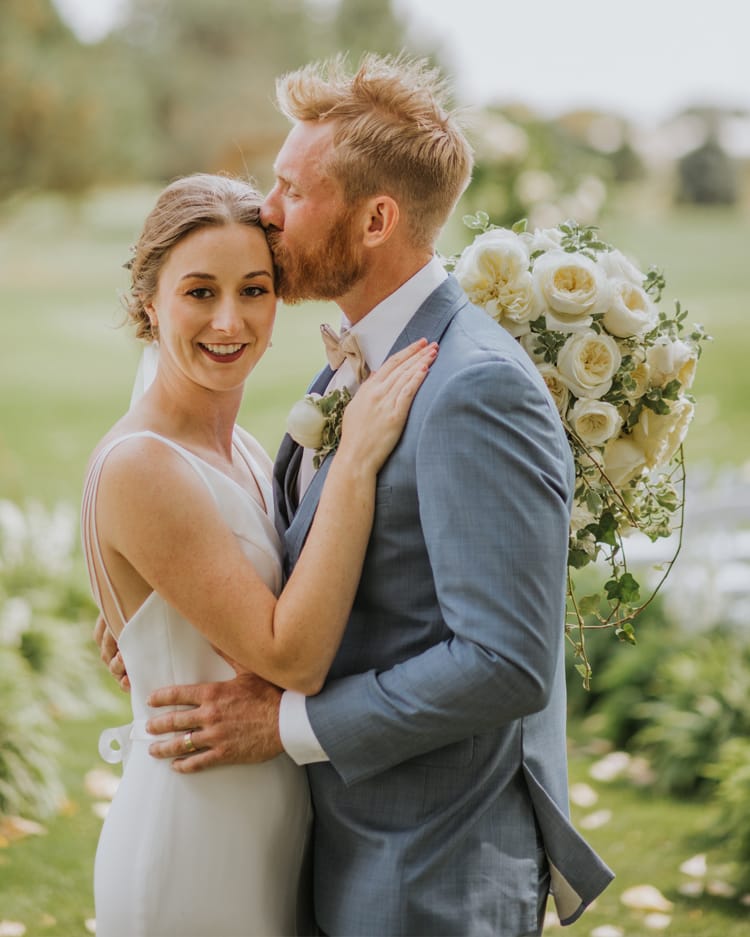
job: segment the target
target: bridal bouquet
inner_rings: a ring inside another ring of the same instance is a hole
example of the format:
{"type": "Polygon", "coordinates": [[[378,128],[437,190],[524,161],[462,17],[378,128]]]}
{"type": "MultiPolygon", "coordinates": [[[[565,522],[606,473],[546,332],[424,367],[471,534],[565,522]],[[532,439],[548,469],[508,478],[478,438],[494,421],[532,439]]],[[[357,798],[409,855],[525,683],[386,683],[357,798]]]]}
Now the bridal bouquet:
{"type": "Polygon", "coordinates": [[[689,392],[706,335],[701,325],[684,335],[687,313],[677,301],[672,315],[658,309],[666,281],[654,267],[645,274],[619,251],[598,238],[596,229],[567,222],[554,228],[526,232],[525,221],[508,230],[492,225],[482,211],[463,220],[478,233],[461,254],[447,261],[469,298],[506,328],[534,361],[557,406],[571,446],[576,476],[569,545],[568,616],[565,632],[581,662],[576,665],[588,688],[591,671],[585,649],[584,630],[591,627],[613,627],[621,639],[635,643],[633,620],[658,591],[674,563],[681,544],[685,483],[682,445],[695,407],[689,392]],[[626,538],[638,530],[654,541],[676,535],[676,549],[647,600],[627,561],[626,538]],[[590,595],[578,596],[574,571],[595,562],[606,571],[602,589],[590,595]]]}

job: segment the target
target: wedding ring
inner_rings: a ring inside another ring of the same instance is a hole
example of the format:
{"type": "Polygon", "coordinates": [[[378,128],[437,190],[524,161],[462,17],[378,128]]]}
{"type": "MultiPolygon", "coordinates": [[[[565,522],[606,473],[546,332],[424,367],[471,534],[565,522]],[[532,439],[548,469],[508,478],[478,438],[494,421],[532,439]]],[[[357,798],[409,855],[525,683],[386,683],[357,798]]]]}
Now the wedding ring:
{"type": "Polygon", "coordinates": [[[189,753],[195,751],[196,748],[193,742],[192,737],[193,730],[192,729],[185,732],[183,738],[183,746],[185,751],[189,753]]]}

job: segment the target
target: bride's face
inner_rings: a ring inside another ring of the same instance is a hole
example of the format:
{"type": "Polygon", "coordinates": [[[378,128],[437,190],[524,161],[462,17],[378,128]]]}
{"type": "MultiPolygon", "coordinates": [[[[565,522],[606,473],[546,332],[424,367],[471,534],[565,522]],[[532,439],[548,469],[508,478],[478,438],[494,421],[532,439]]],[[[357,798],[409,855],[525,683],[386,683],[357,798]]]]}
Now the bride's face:
{"type": "Polygon", "coordinates": [[[216,390],[228,390],[240,387],[269,344],[275,317],[276,303],[271,256],[263,229],[235,223],[218,227],[210,226],[194,230],[172,248],[160,272],[156,294],[145,308],[159,332],[160,358],[173,374],[178,372],[197,384],[216,390]]]}

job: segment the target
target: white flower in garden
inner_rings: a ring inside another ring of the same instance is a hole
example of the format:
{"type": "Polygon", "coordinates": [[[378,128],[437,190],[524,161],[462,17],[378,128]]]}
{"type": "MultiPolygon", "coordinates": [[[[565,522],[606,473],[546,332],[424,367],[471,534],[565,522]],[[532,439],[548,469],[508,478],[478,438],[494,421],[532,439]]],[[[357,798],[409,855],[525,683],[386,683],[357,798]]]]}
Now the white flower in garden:
{"type": "Polygon", "coordinates": [[[558,371],[554,365],[548,363],[540,362],[537,367],[551,395],[560,414],[565,415],[569,406],[570,392],[568,388],[562,380],[558,371]]]}
{"type": "Polygon", "coordinates": [[[663,386],[673,380],[678,380],[682,387],[687,389],[692,385],[697,364],[697,351],[691,346],[679,339],[672,339],[667,336],[660,336],[649,350],[647,360],[650,366],[652,384],[659,387],[663,386]]]}
{"type": "Polygon", "coordinates": [[[8,569],[22,562],[26,552],[28,533],[26,519],[22,510],[14,503],[8,500],[0,500],[0,567],[8,569]]]}
{"type": "Polygon", "coordinates": [[[592,315],[606,310],[609,300],[609,289],[606,275],[594,261],[582,254],[573,254],[560,250],[550,250],[535,261],[533,272],[537,288],[548,308],[546,316],[549,328],[565,332],[588,328],[592,321],[592,315]]]}
{"type": "Polygon", "coordinates": [[[78,540],[78,514],[71,504],[59,503],[50,512],[38,502],[31,502],[27,509],[27,517],[29,536],[29,551],[36,564],[52,575],[61,575],[67,573],[72,567],[74,549],[78,540]]]}
{"type": "Polygon", "coordinates": [[[0,609],[0,644],[8,646],[18,646],[22,634],[29,629],[33,616],[32,607],[25,597],[13,596],[7,599],[0,609]]]}
{"type": "Polygon", "coordinates": [[[654,327],[657,317],[657,310],[644,290],[625,279],[611,281],[611,297],[610,304],[603,317],[603,325],[610,334],[621,338],[643,335],[654,327]]]}
{"type": "Polygon", "coordinates": [[[588,446],[601,446],[619,434],[622,424],[622,419],[616,407],[604,400],[581,398],[576,401],[568,415],[568,422],[578,437],[588,446]]]}
{"type": "Polygon", "coordinates": [[[633,441],[631,437],[621,436],[608,442],[604,452],[604,473],[615,488],[620,488],[626,485],[633,479],[641,475],[646,467],[646,458],[642,448],[633,441]]]}
{"type": "Polygon", "coordinates": [[[529,331],[529,322],[538,316],[541,310],[534,288],[533,279],[528,269],[530,259],[523,243],[513,232],[498,229],[493,229],[478,236],[472,245],[466,249],[455,269],[455,276],[473,303],[481,307],[516,337],[529,331]]]}
{"type": "Polygon", "coordinates": [[[300,445],[306,448],[316,449],[320,447],[326,419],[325,415],[315,403],[315,399],[321,399],[320,394],[308,394],[293,405],[287,417],[286,428],[289,435],[300,445]]]}
{"type": "Polygon", "coordinates": [[[600,398],[610,390],[612,381],[620,366],[622,357],[618,344],[611,336],[590,331],[572,333],[558,353],[557,364],[562,380],[577,397],[600,398]]]}
{"type": "Polygon", "coordinates": [[[671,403],[670,412],[666,414],[658,414],[646,408],[642,411],[639,419],[632,432],[632,440],[643,452],[647,467],[651,469],[667,465],[674,456],[685,437],[694,413],[694,404],[684,396],[671,403]]]}

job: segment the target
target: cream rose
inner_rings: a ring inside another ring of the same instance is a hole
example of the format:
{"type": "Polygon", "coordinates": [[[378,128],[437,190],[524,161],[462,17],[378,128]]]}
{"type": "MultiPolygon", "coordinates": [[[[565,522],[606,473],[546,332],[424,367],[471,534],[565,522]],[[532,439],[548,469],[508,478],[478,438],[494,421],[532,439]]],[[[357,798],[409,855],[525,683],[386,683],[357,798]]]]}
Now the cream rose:
{"type": "Polygon", "coordinates": [[[516,234],[506,229],[493,229],[478,236],[475,240],[463,253],[454,271],[457,279],[471,300],[499,322],[512,334],[517,337],[529,331],[529,324],[541,311],[541,305],[536,294],[532,277],[528,269],[529,259],[525,246],[516,234]]]}
{"type": "Polygon", "coordinates": [[[694,404],[684,396],[671,403],[669,414],[658,414],[644,408],[632,432],[632,439],[643,451],[647,467],[651,469],[667,465],[671,460],[684,440],[694,413],[694,404]]]}
{"type": "Polygon", "coordinates": [[[565,415],[568,408],[570,397],[570,392],[567,386],[564,384],[556,367],[550,363],[541,362],[536,365],[547,387],[560,414],[565,415]]]}
{"type": "Polygon", "coordinates": [[[607,308],[609,293],[606,275],[595,262],[580,254],[573,255],[561,250],[552,250],[535,260],[533,272],[536,288],[548,307],[547,320],[549,328],[565,332],[581,330],[591,325],[591,316],[607,308]]]}
{"type": "Polygon", "coordinates": [[[308,394],[293,405],[287,417],[286,428],[289,435],[300,445],[307,448],[316,449],[321,446],[323,429],[325,424],[325,416],[314,401],[321,398],[319,394],[308,394]]]}
{"type": "Polygon", "coordinates": [[[608,402],[592,399],[582,398],[577,400],[568,415],[568,421],[575,434],[588,446],[601,446],[617,435],[621,429],[622,419],[617,408],[608,402]]]}
{"type": "Polygon", "coordinates": [[[625,279],[611,280],[611,300],[602,320],[604,326],[610,334],[623,338],[634,336],[641,336],[653,328],[657,319],[657,310],[644,290],[625,279]]]}
{"type": "Polygon", "coordinates": [[[615,339],[607,335],[601,335],[591,331],[575,333],[568,338],[558,354],[557,365],[561,378],[566,385],[576,396],[597,399],[607,393],[611,386],[613,378],[621,363],[621,353],[615,339]]]}
{"type": "Polygon", "coordinates": [[[640,446],[630,437],[621,436],[610,441],[605,448],[603,469],[605,474],[615,488],[620,488],[638,476],[642,474],[647,465],[644,453],[640,446]]]}
{"type": "Polygon", "coordinates": [[[609,278],[616,279],[623,279],[642,289],[645,278],[642,272],[618,249],[614,249],[598,255],[597,262],[609,278]]]}
{"type": "Polygon", "coordinates": [[[647,360],[651,370],[651,380],[654,386],[661,387],[673,380],[678,380],[681,386],[687,389],[693,384],[697,362],[697,352],[691,346],[679,339],[672,340],[667,336],[661,336],[649,350],[647,354],[647,360]]]}

